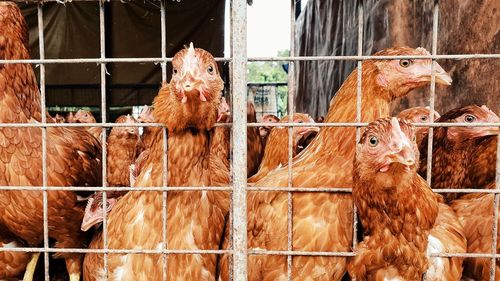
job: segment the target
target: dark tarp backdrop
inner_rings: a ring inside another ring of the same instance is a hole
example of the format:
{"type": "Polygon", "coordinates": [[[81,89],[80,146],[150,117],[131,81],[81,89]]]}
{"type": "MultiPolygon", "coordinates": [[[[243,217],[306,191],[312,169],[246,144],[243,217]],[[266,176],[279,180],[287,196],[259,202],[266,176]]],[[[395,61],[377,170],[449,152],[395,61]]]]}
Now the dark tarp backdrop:
{"type": "MultiPolygon", "coordinates": [[[[123,3],[119,1],[105,2],[105,32],[106,58],[161,57],[160,1],[138,1],[123,3]]],[[[45,58],[100,58],[99,25],[99,2],[75,2],[63,4],[55,3],[45,3],[43,7],[44,20],[45,58]]],[[[167,57],[171,57],[186,44],[192,41],[196,47],[207,49],[215,56],[220,57],[224,56],[224,20],[225,0],[191,0],[189,1],[165,1],[166,15],[166,39],[167,57]]],[[[98,64],[46,64],[47,106],[100,106],[100,68],[98,64]]],[[[107,102],[110,107],[150,104],[161,83],[161,68],[159,64],[149,63],[108,63],[106,67],[107,71],[107,102]]],[[[33,58],[39,58],[39,49],[36,4],[20,4],[30,29],[30,50],[33,58]]],[[[170,64],[167,72],[170,76],[170,64]]],[[[38,77],[40,71],[35,71],[38,77]]]]}
{"type": "MultiPolygon", "coordinates": [[[[432,12],[434,0],[403,0],[399,1],[379,0],[364,0],[363,54],[368,55],[387,47],[405,45],[413,47],[423,46],[431,52],[432,40],[432,12]]],[[[500,1],[496,0],[477,1],[473,0],[441,0],[439,3],[438,54],[498,53],[500,49],[500,1]]],[[[309,56],[318,55],[357,55],[357,10],[359,1],[343,0],[309,0],[305,8],[297,20],[296,33],[296,54],[309,56]]],[[[436,110],[442,113],[453,108],[475,103],[487,105],[497,113],[500,109],[500,78],[500,61],[492,59],[446,60],[438,61],[451,75],[454,80],[452,86],[445,88],[436,87],[436,110]]],[[[328,111],[329,102],[342,83],[356,65],[356,61],[314,61],[298,63],[297,76],[296,110],[310,113],[314,116],[324,115],[328,111]]],[[[393,104],[395,111],[409,107],[429,104],[429,88],[411,94],[406,98],[393,104]]]]}

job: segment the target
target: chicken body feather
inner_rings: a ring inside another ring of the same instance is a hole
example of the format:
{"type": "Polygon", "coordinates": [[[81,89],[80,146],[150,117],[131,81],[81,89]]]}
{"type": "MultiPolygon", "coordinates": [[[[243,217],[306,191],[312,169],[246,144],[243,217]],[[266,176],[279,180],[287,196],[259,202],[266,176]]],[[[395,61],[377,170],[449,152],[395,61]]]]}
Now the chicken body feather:
{"type": "Polygon", "coordinates": [[[415,129],[410,123],[394,118],[384,118],[369,124],[359,142],[353,169],[353,196],[364,231],[365,238],[357,247],[356,254],[349,266],[349,274],[358,280],[382,280],[393,275],[398,276],[404,280],[419,280],[428,267],[428,260],[426,256],[429,233],[435,223],[438,213],[438,200],[426,183],[417,173],[418,149],[415,142],[409,141],[415,137],[415,129]]]}
{"type": "MultiPolygon", "coordinates": [[[[463,225],[467,242],[467,252],[472,253],[491,253],[493,242],[493,231],[492,227],[494,220],[494,194],[468,194],[451,202],[451,206],[457,214],[460,221],[463,225]]],[[[491,258],[466,258],[464,262],[464,269],[463,273],[464,277],[474,278],[476,280],[490,280],[491,258]]],[[[498,260],[496,262],[495,280],[500,280],[500,264],[498,260]]],[[[497,243],[496,253],[500,253],[500,247],[497,243]]],[[[500,239],[500,232],[497,232],[497,239],[500,239]]],[[[487,188],[495,188],[493,184],[487,188]]]]}
{"type": "MultiPolygon", "coordinates": [[[[47,186],[101,186],[100,154],[101,150],[98,140],[81,128],[55,128],[47,128],[47,186]]],[[[0,133],[0,186],[42,186],[42,130],[38,128],[1,128],[0,133]]],[[[0,107],[2,111],[0,123],[37,123],[41,121],[40,98],[34,72],[30,64],[2,64],[0,68],[0,107]]],[[[43,239],[43,200],[42,191],[17,190],[13,191],[3,190],[0,193],[0,222],[17,237],[22,239],[32,246],[39,246],[43,239]]],[[[76,194],[72,191],[47,191],[49,237],[56,240],[55,248],[82,248],[86,243],[84,233],[80,231],[79,225],[83,216],[83,206],[78,206],[76,194]]],[[[4,59],[29,59],[26,23],[17,5],[10,2],[0,2],[0,57],[4,59]]],[[[66,253],[58,253],[53,256],[66,258],[70,274],[80,274],[80,254],[66,253]]],[[[47,113],[47,122],[55,122],[47,113]]]]}
{"type": "MultiPolygon", "coordinates": [[[[288,147],[289,137],[288,139],[289,130],[288,128],[280,127],[273,127],[270,131],[264,150],[263,157],[258,170],[256,174],[248,178],[248,183],[254,183],[265,177],[270,172],[278,167],[280,167],[288,165],[289,152],[288,147]]],[[[293,132],[292,155],[296,156],[300,150],[299,149],[299,141],[311,134],[315,134],[319,131],[319,127],[297,127],[292,130],[293,132]]],[[[296,113],[293,119],[293,122],[298,123],[314,123],[314,120],[306,114],[296,113]]],[[[281,123],[285,123],[290,122],[290,116],[287,115],[280,120],[281,123]]]]}
{"type": "MultiPolygon", "coordinates": [[[[350,194],[334,193],[307,193],[293,194],[293,249],[305,251],[350,251],[352,243],[352,200],[350,194]]],[[[294,158],[292,186],[313,188],[318,187],[352,187],[352,160],[354,155],[356,128],[331,128],[323,127],[309,146],[294,158]]],[[[380,61],[368,61],[363,62],[361,112],[361,122],[367,122],[389,115],[391,101],[407,94],[410,90],[427,85],[430,80],[430,60],[415,61],[415,65],[422,65],[421,70],[399,69],[400,60],[380,61]]],[[[287,209],[287,192],[248,192],[247,202],[248,214],[248,247],[252,249],[287,250],[287,209]]],[[[295,256],[292,261],[292,275],[294,280],[306,280],[310,278],[317,280],[340,280],[345,273],[346,261],[344,257],[317,257],[295,256]]],[[[353,71],[330,102],[330,108],[324,122],[356,122],[356,98],[357,72],[353,71]]],[[[286,256],[271,255],[273,256],[249,256],[249,280],[278,280],[275,278],[286,278],[286,256]]],[[[288,168],[278,168],[253,185],[268,187],[270,186],[283,187],[288,186],[288,168]]],[[[421,48],[415,49],[404,47],[385,49],[375,55],[429,54],[426,50],[421,48]]],[[[450,85],[451,79],[441,67],[437,67],[436,82],[450,85]]],[[[227,254],[221,262],[222,280],[228,280],[227,263],[227,254]]],[[[226,239],[225,247],[229,246],[226,239]]]]}
{"type": "MultiPolygon", "coordinates": [[[[229,184],[229,168],[223,144],[228,142],[223,130],[211,131],[217,117],[217,109],[223,85],[212,56],[208,52],[190,47],[177,53],[173,61],[174,67],[183,79],[172,79],[170,84],[163,86],[154,102],[154,118],[168,127],[168,169],[167,182],[169,186],[204,186],[225,185],[229,184]],[[209,76],[216,72],[216,77],[208,76],[204,83],[191,80],[195,76],[203,76],[208,67],[209,76]],[[194,61],[198,62],[195,70],[186,71],[194,61]],[[200,85],[198,90],[192,90],[192,85],[200,85]]],[[[229,208],[229,194],[221,191],[168,191],[167,226],[166,241],[168,245],[163,244],[162,227],[162,192],[146,191],[130,191],[118,202],[110,213],[108,223],[109,248],[144,249],[196,249],[211,250],[218,249],[223,233],[225,217],[229,208]]],[[[110,280],[161,280],[163,273],[162,258],[159,254],[119,255],[108,255],[110,280]]],[[[168,257],[167,280],[215,280],[216,255],[180,254],[168,257]]],[[[141,171],[134,186],[162,186],[163,140],[160,130],[155,135],[141,171]]],[[[84,266],[85,280],[99,280],[102,276],[102,255],[88,254],[85,258],[84,266]]],[[[91,244],[91,248],[102,248],[102,237],[96,236],[91,244]]]]}

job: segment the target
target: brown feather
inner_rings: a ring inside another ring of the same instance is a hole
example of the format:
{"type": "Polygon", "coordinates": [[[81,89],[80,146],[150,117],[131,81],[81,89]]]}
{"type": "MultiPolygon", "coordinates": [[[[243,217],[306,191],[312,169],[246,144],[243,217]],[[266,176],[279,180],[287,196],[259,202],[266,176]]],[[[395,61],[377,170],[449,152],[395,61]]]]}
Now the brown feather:
{"type": "MultiPolygon", "coordinates": [[[[248,183],[255,183],[267,175],[271,171],[280,166],[287,166],[289,155],[288,156],[289,129],[282,127],[275,127],[271,129],[265,148],[264,154],[257,173],[248,179],[248,183]]],[[[301,141],[303,137],[308,137],[304,134],[300,134],[298,128],[294,128],[292,149],[293,156],[296,156],[299,151],[299,141],[301,141]]],[[[296,113],[293,122],[313,123],[315,121],[306,114],[296,113]]],[[[279,121],[282,123],[292,122],[289,115],[287,115],[279,121]]],[[[304,127],[300,132],[307,133],[306,129],[314,129],[318,127],[304,127]]],[[[313,130],[307,130],[312,134],[313,130]]]]}
{"type": "MultiPolygon", "coordinates": [[[[352,244],[352,202],[350,194],[336,193],[293,193],[293,249],[308,251],[349,251],[352,244]]],[[[352,160],[354,155],[356,128],[323,127],[309,146],[294,158],[292,187],[352,187],[352,160]]],[[[361,122],[369,122],[381,117],[389,116],[390,102],[398,97],[405,96],[410,90],[428,85],[428,81],[421,80],[415,81],[415,77],[410,75],[408,79],[399,78],[391,79],[392,69],[398,65],[398,60],[376,61],[366,60],[362,66],[362,79],[361,122]]],[[[248,247],[272,250],[287,250],[287,245],[287,218],[287,192],[248,192],[248,247]]],[[[303,280],[314,273],[316,280],[340,280],[345,272],[345,257],[311,257],[299,256],[293,258],[292,277],[296,280],[303,280]]],[[[357,71],[353,71],[330,102],[330,108],[324,122],[356,122],[356,105],[357,71]]],[[[249,256],[249,264],[250,280],[275,280],[275,276],[286,279],[286,257],[280,256],[259,257],[249,256]]],[[[271,186],[282,187],[288,186],[288,168],[279,168],[270,173],[254,185],[267,187],[271,186]]],[[[428,54],[426,50],[400,47],[383,50],[375,55],[384,55],[428,54]]],[[[227,256],[221,261],[222,273],[227,272],[228,261],[227,256]]],[[[420,61],[430,67],[431,60],[420,61]]],[[[221,280],[228,280],[228,275],[223,275],[221,280]]],[[[225,248],[230,244],[225,240],[225,248]]]]}
{"type": "MultiPolygon", "coordinates": [[[[101,174],[100,162],[101,148],[96,139],[81,128],[47,128],[47,186],[101,186],[101,174]]],[[[2,128],[0,132],[0,186],[42,186],[42,131],[38,128],[2,128]]],[[[33,123],[41,121],[40,98],[34,72],[30,64],[5,64],[0,67],[0,107],[2,111],[0,123],[33,123]]],[[[43,208],[42,191],[5,191],[0,191],[0,222],[17,237],[23,239],[30,246],[39,246],[43,239],[43,208]]],[[[48,191],[48,217],[49,237],[55,240],[55,248],[80,248],[85,246],[86,238],[79,228],[83,213],[83,207],[77,204],[75,192],[69,191],[48,191]]],[[[30,59],[27,47],[26,24],[17,5],[10,2],[0,2],[0,57],[7,59],[30,59]]],[[[70,273],[74,274],[80,272],[79,258],[80,254],[58,253],[53,257],[65,258],[78,264],[70,273]]],[[[55,122],[47,114],[47,122],[55,122]]]]}
{"type": "MultiPolygon", "coordinates": [[[[494,220],[494,194],[468,194],[451,202],[452,206],[464,228],[465,236],[467,240],[467,252],[472,253],[491,253],[492,247],[492,227],[494,220]]],[[[464,265],[463,276],[480,280],[489,280],[491,264],[491,258],[465,258],[464,265]]],[[[497,259],[496,266],[495,280],[500,279],[500,264],[497,259]]],[[[500,245],[497,243],[496,254],[500,253],[500,245]]],[[[488,188],[495,188],[493,182],[488,188]]],[[[497,239],[500,239],[500,232],[497,232],[497,239]]]]}
{"type": "MultiPolygon", "coordinates": [[[[492,135],[483,131],[489,127],[438,127],[434,129],[433,143],[432,176],[432,188],[450,188],[454,189],[469,188],[483,188],[495,178],[496,151],[497,135],[492,135]]],[[[449,111],[435,121],[438,122],[464,122],[465,115],[472,115],[476,117],[476,122],[499,122],[498,116],[497,116],[487,108],[471,105],[449,111]]],[[[424,138],[419,148],[421,153],[419,174],[425,178],[427,171],[427,153],[428,139],[424,138]]],[[[445,194],[445,198],[449,201],[455,199],[459,194],[445,194]]]]}
{"type": "MultiPolygon", "coordinates": [[[[264,151],[263,141],[260,135],[258,128],[249,126],[247,129],[247,177],[253,176],[258,170],[263,157],[264,151]]],[[[256,113],[255,108],[252,102],[247,102],[247,123],[253,123],[257,122],[256,113]]]]}
{"type": "MultiPolygon", "coordinates": [[[[369,124],[360,141],[358,152],[354,162],[352,195],[359,214],[365,235],[364,240],[357,247],[356,256],[349,265],[349,274],[358,280],[377,280],[376,276],[382,276],[386,278],[396,273],[404,280],[419,280],[428,267],[426,253],[429,233],[435,222],[438,215],[438,204],[436,197],[426,183],[416,172],[417,165],[407,166],[397,163],[391,163],[387,171],[379,172],[378,163],[384,159],[385,155],[371,150],[380,148],[361,148],[369,147],[368,138],[375,135],[378,139],[378,146],[384,149],[395,141],[391,138],[393,129],[390,117],[369,124]]],[[[404,120],[399,120],[399,126],[409,140],[415,135],[413,126],[404,120]]],[[[418,149],[415,142],[410,148],[418,160],[418,149]]]]}
{"type": "MultiPolygon", "coordinates": [[[[228,141],[225,128],[211,130],[217,118],[217,109],[223,84],[217,71],[217,76],[206,89],[206,102],[199,100],[199,92],[182,93],[178,91],[180,81],[172,79],[170,84],[163,86],[154,102],[154,118],[168,127],[168,170],[167,181],[169,186],[208,186],[227,185],[229,181],[229,168],[226,154],[228,141]],[[181,101],[186,97],[186,102],[181,101]]],[[[167,237],[168,249],[218,249],[223,234],[224,220],[229,208],[229,194],[225,192],[203,191],[175,192],[168,192],[167,225],[167,237]]],[[[131,249],[137,248],[148,249],[162,249],[162,193],[150,191],[133,191],[126,194],[115,206],[109,215],[108,227],[109,247],[131,249]]],[[[143,255],[109,255],[109,269],[111,280],[160,280],[163,273],[161,255],[145,254],[143,255]]],[[[216,255],[186,255],[169,255],[167,279],[172,280],[215,280],[216,255]]],[[[155,135],[143,168],[134,186],[162,186],[163,141],[160,130],[155,135]]],[[[85,280],[97,280],[102,274],[102,255],[89,254],[85,256],[84,267],[85,280]]],[[[198,68],[204,71],[209,63],[215,67],[215,62],[209,53],[197,48],[195,52],[199,59],[198,68]]],[[[173,59],[174,68],[179,70],[179,76],[182,72],[183,58],[189,50],[181,50],[173,59]]],[[[102,248],[102,238],[99,236],[95,236],[90,248],[102,248]]]]}

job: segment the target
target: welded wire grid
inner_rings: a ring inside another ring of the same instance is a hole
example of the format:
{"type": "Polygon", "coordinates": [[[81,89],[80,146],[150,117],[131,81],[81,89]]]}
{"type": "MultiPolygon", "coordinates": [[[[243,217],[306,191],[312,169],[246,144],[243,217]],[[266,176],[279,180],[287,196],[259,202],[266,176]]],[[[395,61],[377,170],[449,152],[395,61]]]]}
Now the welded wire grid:
{"type": "MultiPolygon", "coordinates": [[[[295,0],[291,0],[291,45],[289,57],[258,57],[248,58],[246,52],[246,0],[233,0],[230,7],[231,11],[231,58],[216,58],[216,61],[230,62],[233,123],[217,124],[217,126],[232,126],[232,153],[231,170],[233,182],[232,187],[168,187],[167,176],[168,165],[167,156],[168,146],[166,129],[161,124],[151,123],[143,124],[108,123],[106,117],[106,63],[120,62],[137,63],[160,63],[162,71],[162,82],[166,82],[166,64],[173,59],[166,57],[166,37],[165,4],[160,0],[161,36],[161,58],[105,58],[105,29],[104,2],[99,0],[100,38],[100,58],[45,59],[44,50],[43,15],[43,2],[38,2],[38,27],[40,54],[40,59],[16,60],[0,60],[0,63],[20,63],[40,65],[40,79],[41,109],[45,113],[45,64],[76,63],[99,63],[101,70],[101,123],[71,124],[47,123],[46,117],[43,113],[41,123],[18,123],[0,124],[0,127],[36,127],[42,129],[42,186],[0,186],[0,190],[43,190],[43,217],[44,239],[43,247],[0,248],[0,251],[15,251],[39,253],[43,252],[45,264],[44,270],[45,280],[49,281],[49,253],[98,253],[104,255],[105,276],[108,277],[107,254],[163,254],[163,280],[166,280],[168,265],[168,254],[232,254],[230,273],[233,280],[247,280],[247,255],[287,255],[287,266],[288,280],[292,280],[292,256],[338,256],[345,257],[354,256],[355,252],[318,252],[293,250],[293,203],[293,192],[328,192],[349,193],[353,190],[349,187],[321,187],[313,188],[293,187],[292,142],[292,127],[316,126],[321,127],[356,127],[356,141],[360,136],[360,128],[368,124],[362,122],[361,101],[362,61],[372,59],[432,59],[434,67],[437,59],[500,59],[500,54],[467,54],[437,55],[437,46],[439,5],[436,0],[433,10],[432,54],[425,56],[379,56],[363,55],[363,8],[362,1],[358,1],[358,43],[356,56],[296,56],[294,49],[295,13],[295,0]],[[326,123],[312,124],[291,122],[278,124],[256,123],[246,123],[246,95],[247,91],[246,64],[251,61],[289,61],[288,102],[288,114],[294,116],[295,68],[294,63],[298,61],[316,61],[319,60],[356,60],[357,64],[356,122],[346,123],[326,123]],[[167,191],[194,191],[232,191],[230,228],[231,248],[226,250],[191,250],[167,249],[167,191]],[[106,127],[163,127],[163,183],[161,187],[108,187],[106,180],[106,127]],[[102,127],[102,187],[55,187],[47,185],[47,127],[102,127]],[[132,249],[108,249],[107,234],[106,192],[115,190],[162,191],[162,248],[158,250],[132,249]],[[53,190],[90,190],[103,191],[103,249],[50,248],[48,236],[47,192],[53,190]],[[257,187],[247,186],[246,153],[246,127],[256,127],[265,125],[271,127],[280,126],[289,126],[288,150],[288,187],[257,187]],[[288,191],[288,234],[286,251],[259,250],[247,248],[247,216],[246,191],[288,191]]],[[[496,188],[488,190],[482,189],[438,189],[433,191],[439,193],[494,193],[492,236],[493,241],[490,253],[443,253],[431,254],[432,257],[452,257],[491,258],[490,281],[495,279],[495,260],[500,257],[496,252],[497,238],[497,227],[500,186],[500,135],[497,144],[496,179],[496,188]]],[[[415,123],[416,126],[429,127],[428,145],[427,182],[431,184],[433,127],[472,127],[491,126],[500,127],[500,123],[471,124],[467,123],[434,123],[432,113],[429,117],[432,123],[415,123]]],[[[434,108],[435,94],[435,74],[432,73],[430,89],[430,103],[431,113],[434,108]]],[[[353,240],[353,247],[356,247],[357,216],[354,207],[353,240]]]]}

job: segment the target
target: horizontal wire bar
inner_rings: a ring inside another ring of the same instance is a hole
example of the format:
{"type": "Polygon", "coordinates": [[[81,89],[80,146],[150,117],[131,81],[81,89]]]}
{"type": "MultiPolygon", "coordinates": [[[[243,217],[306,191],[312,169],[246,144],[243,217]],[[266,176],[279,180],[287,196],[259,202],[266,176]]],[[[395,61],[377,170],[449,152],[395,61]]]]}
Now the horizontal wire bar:
{"type": "MultiPolygon", "coordinates": [[[[105,249],[71,248],[47,248],[47,249],[39,247],[21,247],[7,248],[1,247],[0,252],[38,252],[61,253],[71,253],[118,254],[233,254],[233,249],[219,250],[175,249],[158,250],[146,249],[105,249]]],[[[338,256],[351,257],[356,255],[356,252],[341,252],[309,251],[276,251],[272,250],[248,249],[248,255],[276,255],[311,256],[338,256]]],[[[431,253],[430,257],[453,257],[476,258],[500,258],[500,254],[482,253],[431,253]]]]}
{"type": "MultiPolygon", "coordinates": [[[[0,123],[0,128],[8,127],[31,128],[56,127],[115,127],[167,127],[163,124],[159,123],[113,123],[109,122],[101,123],[44,123],[39,122],[35,123],[0,123]]],[[[230,123],[216,123],[213,127],[220,127],[233,125],[230,123]]]]}
{"type": "MultiPolygon", "coordinates": [[[[205,186],[201,187],[63,187],[49,186],[45,187],[41,186],[0,186],[0,190],[16,190],[39,191],[43,190],[52,191],[152,191],[150,192],[157,191],[233,191],[233,188],[229,186],[225,187],[209,187],[205,186]]],[[[351,193],[353,188],[331,187],[262,187],[248,186],[247,191],[266,192],[300,192],[323,193],[351,193]]],[[[471,188],[467,189],[431,189],[436,193],[476,193],[495,194],[500,193],[500,189],[494,189],[471,188]]]]}
{"type": "MultiPolygon", "coordinates": [[[[246,123],[250,127],[257,127],[261,126],[274,127],[366,127],[370,123],[356,122],[349,122],[327,123],[262,123],[246,123]]],[[[464,123],[445,122],[441,123],[411,123],[417,127],[500,127],[500,123],[496,122],[486,123],[464,123]]],[[[226,124],[230,125],[230,123],[224,123],[226,124]]]]}
{"type": "MultiPolygon", "coordinates": [[[[313,251],[275,251],[271,250],[249,249],[248,252],[249,255],[281,255],[286,256],[290,255],[295,256],[330,256],[351,257],[355,256],[357,252],[335,252],[313,251]]],[[[482,253],[446,253],[434,253],[430,254],[430,257],[453,257],[476,258],[500,258],[500,254],[482,253]]]]}
{"type": "MultiPolygon", "coordinates": [[[[36,123],[0,123],[0,128],[8,127],[31,128],[58,127],[165,127],[165,125],[160,123],[81,123],[44,123],[38,122],[36,123]]],[[[247,127],[258,127],[262,126],[273,127],[366,127],[370,123],[356,122],[340,122],[338,123],[247,123],[247,127]]],[[[500,123],[496,122],[488,123],[460,123],[445,122],[441,123],[411,123],[417,127],[500,127],[500,123]]],[[[215,123],[214,127],[232,126],[232,123],[215,123]]]]}
{"type": "MultiPolygon", "coordinates": [[[[198,187],[192,186],[163,186],[147,187],[129,187],[109,186],[105,187],[99,186],[95,186],[91,187],[87,186],[18,186],[0,186],[0,190],[19,190],[38,191],[42,190],[53,191],[231,191],[234,189],[230,186],[202,186],[198,187]]],[[[282,187],[248,186],[247,191],[263,191],[302,192],[311,192],[348,193],[352,192],[352,188],[348,187],[282,187]]],[[[500,193],[500,189],[467,188],[463,189],[453,188],[443,188],[439,189],[431,189],[436,193],[486,193],[493,194],[500,193]]]]}
{"type": "Polygon", "coordinates": [[[0,186],[0,190],[17,190],[38,191],[42,190],[53,191],[152,191],[150,192],[157,191],[232,191],[232,187],[66,187],[68,186],[63,187],[49,186],[51,187],[31,186],[0,186]]]}
{"type": "MultiPolygon", "coordinates": [[[[362,60],[381,60],[404,59],[453,59],[457,60],[470,59],[500,59],[500,54],[452,54],[448,55],[404,55],[382,56],[367,55],[365,56],[306,56],[284,57],[249,57],[248,62],[271,61],[308,61],[331,60],[351,60],[355,61],[362,60]]],[[[171,62],[173,58],[102,58],[75,58],[71,59],[37,59],[15,60],[0,60],[0,64],[54,64],[83,63],[94,63],[98,64],[103,63],[164,63],[171,62]]],[[[221,62],[231,62],[231,58],[218,57],[214,60],[221,62]]]]}
{"type": "Polygon", "coordinates": [[[185,249],[187,250],[179,249],[153,250],[154,249],[100,249],[78,248],[48,248],[46,249],[38,247],[20,247],[10,248],[0,247],[0,252],[40,252],[63,253],[85,253],[108,254],[227,254],[227,253],[231,254],[233,250],[207,250],[185,249]]]}
{"type": "Polygon", "coordinates": [[[248,252],[249,255],[278,255],[289,256],[287,255],[294,256],[337,256],[350,257],[355,256],[355,252],[338,252],[306,251],[281,251],[265,250],[249,249],[248,252]]]}
{"type": "Polygon", "coordinates": [[[274,57],[249,57],[248,62],[269,61],[308,61],[331,60],[350,60],[354,61],[363,60],[381,60],[404,59],[454,59],[458,60],[469,59],[496,59],[500,58],[500,54],[452,54],[448,55],[410,55],[376,56],[372,55],[360,56],[352,55],[354,56],[316,56],[274,57]]]}
{"type": "Polygon", "coordinates": [[[260,187],[250,186],[246,188],[249,191],[260,191],[264,192],[268,191],[269,192],[273,191],[288,192],[322,192],[343,193],[348,193],[352,192],[352,188],[339,188],[317,187],[264,187],[260,187]]]}
{"type": "MultiPolygon", "coordinates": [[[[164,63],[171,62],[173,58],[73,58],[71,59],[26,59],[0,60],[0,64],[68,64],[91,63],[99,64],[108,63],[164,63]]],[[[219,62],[230,62],[232,58],[225,58],[219,57],[214,59],[219,62]]]]}

